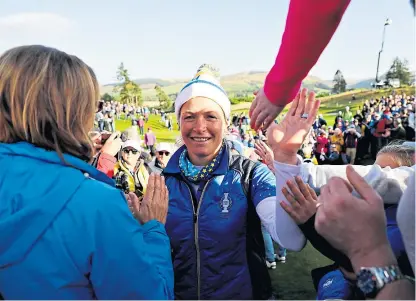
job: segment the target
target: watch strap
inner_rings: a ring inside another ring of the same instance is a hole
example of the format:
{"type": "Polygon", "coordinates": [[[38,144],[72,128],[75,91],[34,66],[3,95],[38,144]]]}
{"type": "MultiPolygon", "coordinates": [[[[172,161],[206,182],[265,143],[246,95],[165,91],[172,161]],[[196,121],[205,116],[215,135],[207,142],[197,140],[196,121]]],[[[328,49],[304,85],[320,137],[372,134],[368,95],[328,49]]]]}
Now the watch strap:
{"type": "Polygon", "coordinates": [[[401,279],[404,279],[405,277],[402,273],[397,265],[389,265],[391,266],[379,267],[362,267],[357,275],[357,284],[360,289],[367,297],[374,298],[378,293],[385,285],[401,279]]]}
{"type": "Polygon", "coordinates": [[[377,267],[371,268],[375,273],[376,278],[377,276],[377,289],[379,290],[387,284],[391,283],[393,282],[404,278],[404,276],[397,265],[389,265],[391,266],[381,267],[377,267]]]}

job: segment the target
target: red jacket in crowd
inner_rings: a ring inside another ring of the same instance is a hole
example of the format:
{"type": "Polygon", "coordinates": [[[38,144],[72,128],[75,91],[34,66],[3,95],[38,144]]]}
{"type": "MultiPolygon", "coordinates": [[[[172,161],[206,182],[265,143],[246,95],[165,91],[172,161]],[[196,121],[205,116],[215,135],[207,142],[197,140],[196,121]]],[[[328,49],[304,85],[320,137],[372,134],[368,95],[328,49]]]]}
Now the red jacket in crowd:
{"type": "Polygon", "coordinates": [[[317,136],[317,144],[316,153],[322,154],[320,153],[324,152],[322,153],[326,154],[328,150],[327,147],[329,143],[329,141],[327,137],[323,136],[319,136],[318,138],[317,136]],[[323,148],[323,152],[322,150],[323,148]]]}

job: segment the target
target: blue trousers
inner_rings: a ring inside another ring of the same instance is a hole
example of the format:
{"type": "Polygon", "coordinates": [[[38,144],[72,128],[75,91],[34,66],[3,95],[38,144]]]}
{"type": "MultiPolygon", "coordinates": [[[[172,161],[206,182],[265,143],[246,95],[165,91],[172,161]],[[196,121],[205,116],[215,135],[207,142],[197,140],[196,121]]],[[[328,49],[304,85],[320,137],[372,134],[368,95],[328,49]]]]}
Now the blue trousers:
{"type": "MultiPolygon", "coordinates": [[[[265,246],[266,260],[270,262],[274,262],[275,260],[275,254],[273,242],[271,235],[267,232],[266,228],[262,225],[262,230],[263,238],[265,246]]],[[[279,246],[278,247],[278,253],[277,253],[279,257],[286,256],[287,251],[286,249],[279,246]]]]}

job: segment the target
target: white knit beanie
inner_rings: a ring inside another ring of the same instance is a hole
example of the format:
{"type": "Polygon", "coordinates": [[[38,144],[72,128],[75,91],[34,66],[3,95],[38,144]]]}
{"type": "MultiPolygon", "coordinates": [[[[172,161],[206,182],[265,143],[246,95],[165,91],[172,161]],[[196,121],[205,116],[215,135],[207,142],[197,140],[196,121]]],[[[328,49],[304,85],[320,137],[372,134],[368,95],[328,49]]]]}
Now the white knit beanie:
{"type": "Polygon", "coordinates": [[[192,80],[184,86],[178,95],[175,101],[175,113],[179,124],[180,116],[179,117],[181,108],[187,101],[196,97],[205,97],[210,99],[217,103],[222,109],[224,113],[226,119],[228,120],[230,115],[231,107],[230,101],[225,91],[220,83],[218,70],[212,66],[207,64],[202,64],[198,69],[196,74],[192,80]]]}

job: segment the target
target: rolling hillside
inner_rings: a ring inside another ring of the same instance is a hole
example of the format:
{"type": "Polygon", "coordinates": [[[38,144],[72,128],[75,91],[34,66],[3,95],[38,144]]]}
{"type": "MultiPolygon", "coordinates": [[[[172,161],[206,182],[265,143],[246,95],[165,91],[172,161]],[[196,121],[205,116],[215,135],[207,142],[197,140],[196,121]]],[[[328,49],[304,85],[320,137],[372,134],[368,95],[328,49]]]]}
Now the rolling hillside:
{"type": "MultiPolygon", "coordinates": [[[[253,71],[249,72],[245,72],[224,76],[221,78],[221,82],[224,88],[229,94],[230,96],[247,93],[251,93],[261,87],[267,74],[266,72],[258,71],[253,71]]],[[[134,80],[139,84],[142,89],[145,100],[156,99],[156,94],[153,87],[157,84],[160,85],[168,95],[178,93],[189,79],[170,79],[148,78],[134,80]]],[[[315,90],[317,92],[324,90],[330,90],[331,81],[326,81],[314,76],[308,76],[303,83],[307,88],[315,90]]],[[[108,93],[112,93],[115,84],[109,84],[101,87],[101,94],[108,93]]]]}
{"type": "MultiPolygon", "coordinates": [[[[221,77],[221,83],[230,96],[235,96],[241,94],[250,94],[262,86],[267,73],[262,71],[250,71],[227,75],[221,77]]],[[[156,94],[153,87],[157,84],[162,87],[165,92],[169,95],[178,93],[180,90],[189,80],[184,78],[164,79],[158,78],[143,78],[134,80],[141,87],[145,101],[156,101],[156,94]]],[[[307,76],[303,82],[303,86],[312,89],[316,92],[326,91],[330,91],[333,84],[331,80],[324,80],[315,76],[307,76]]],[[[370,89],[374,78],[356,79],[349,80],[347,77],[347,89],[370,89]]],[[[101,86],[101,94],[108,93],[112,94],[115,83],[101,86]]],[[[385,73],[379,76],[381,79],[385,78],[385,73]]]]}

